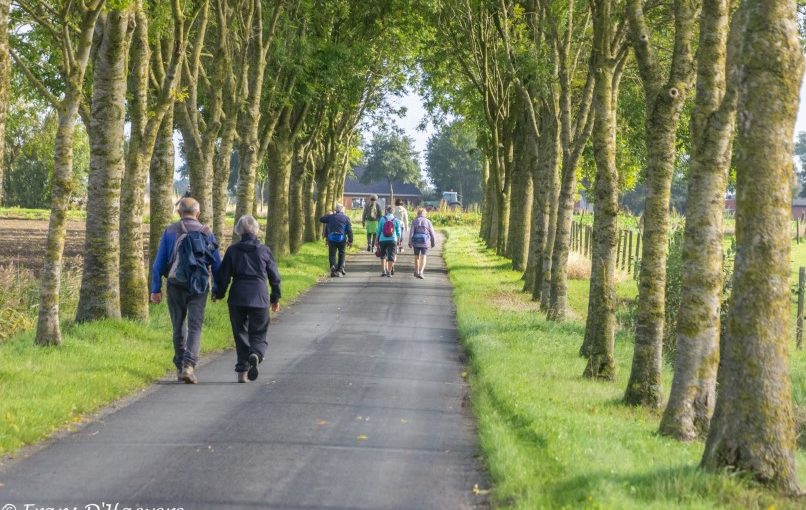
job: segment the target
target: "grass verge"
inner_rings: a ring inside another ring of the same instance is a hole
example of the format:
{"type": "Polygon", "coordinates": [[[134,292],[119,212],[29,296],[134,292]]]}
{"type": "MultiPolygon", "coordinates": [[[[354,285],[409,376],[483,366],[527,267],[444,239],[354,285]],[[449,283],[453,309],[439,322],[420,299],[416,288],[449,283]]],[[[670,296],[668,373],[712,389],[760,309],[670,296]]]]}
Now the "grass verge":
{"type": "MultiPolygon", "coordinates": [[[[151,317],[147,323],[108,320],[84,324],[74,324],[66,321],[63,325],[63,345],[55,348],[41,348],[34,345],[33,330],[22,333],[0,344],[0,457],[11,453],[20,448],[40,441],[66,426],[80,422],[88,415],[116,400],[143,388],[173,370],[171,359],[173,352],[170,334],[171,328],[165,304],[151,307],[151,317]]],[[[279,262],[283,284],[283,304],[287,305],[324,276],[327,266],[327,252],[320,243],[308,243],[296,254],[279,262]]],[[[209,353],[230,348],[232,343],[226,303],[208,303],[202,342],[202,352],[209,353]]]]}
{"type": "MultiPolygon", "coordinates": [[[[615,383],[590,382],[581,377],[585,362],[576,355],[583,336],[588,281],[570,281],[569,299],[577,318],[561,324],[548,323],[522,292],[520,274],[511,270],[510,261],[485,249],[472,228],[450,228],[444,254],[454,288],[459,331],[470,357],[472,400],[478,423],[480,443],[494,481],[493,502],[500,507],[524,509],[552,508],[629,509],[686,508],[803,508],[803,501],[781,498],[735,476],[709,475],[696,469],[704,448],[701,442],[686,444],[656,435],[660,414],[620,404],[626,384],[633,347],[627,333],[618,334],[616,353],[620,369],[615,383]]],[[[798,376],[806,371],[802,353],[793,357],[793,373],[798,376]]],[[[806,479],[806,455],[798,454],[801,481],[806,479]]],[[[629,295],[633,283],[623,282],[618,294],[629,295]]],[[[665,369],[665,387],[668,391],[672,371],[665,369]]],[[[802,378],[794,377],[796,389],[802,378]]]]}

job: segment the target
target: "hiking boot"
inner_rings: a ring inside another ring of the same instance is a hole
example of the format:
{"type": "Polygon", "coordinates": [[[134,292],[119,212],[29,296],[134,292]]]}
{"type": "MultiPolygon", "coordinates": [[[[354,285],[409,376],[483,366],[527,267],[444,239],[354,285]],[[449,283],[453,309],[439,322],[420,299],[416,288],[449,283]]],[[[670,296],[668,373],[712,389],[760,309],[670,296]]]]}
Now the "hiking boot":
{"type": "Polygon", "coordinates": [[[247,381],[247,372],[237,372],[237,382],[240,383],[246,383],[247,381]]]}
{"type": "Polygon", "coordinates": [[[339,274],[336,270],[335,267],[331,267],[330,274],[331,277],[335,277],[339,276],[339,274]]]}
{"type": "Polygon", "coordinates": [[[259,373],[258,372],[258,365],[260,362],[258,355],[252,352],[249,357],[249,363],[250,367],[247,373],[248,379],[251,381],[255,381],[258,377],[259,373]]]}
{"type": "Polygon", "coordinates": [[[345,269],[343,268],[342,268],[338,271],[340,272],[342,276],[346,276],[346,274],[347,274],[345,269]]]}
{"type": "Polygon", "coordinates": [[[190,365],[183,365],[181,372],[181,378],[184,383],[189,384],[197,384],[198,381],[195,375],[194,371],[194,367],[190,365]]]}

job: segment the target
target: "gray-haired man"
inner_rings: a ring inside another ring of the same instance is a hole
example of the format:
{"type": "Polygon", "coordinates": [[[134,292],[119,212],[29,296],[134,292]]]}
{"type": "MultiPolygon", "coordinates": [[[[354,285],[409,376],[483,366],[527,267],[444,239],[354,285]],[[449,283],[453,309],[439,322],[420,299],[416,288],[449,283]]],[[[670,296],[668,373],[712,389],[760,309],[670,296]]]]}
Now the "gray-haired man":
{"type": "Polygon", "coordinates": [[[173,329],[174,356],[173,361],[176,368],[178,381],[193,384],[197,383],[194,369],[198,359],[202,327],[207,299],[210,288],[210,276],[217,274],[221,261],[215,236],[209,228],[198,221],[200,210],[199,204],[194,198],[184,197],[179,203],[177,207],[181,220],[167,227],[160,241],[159,247],[153,264],[150,301],[158,305],[162,300],[161,290],[163,277],[167,278],[167,301],[173,329]],[[192,249],[195,260],[204,259],[204,268],[183,268],[187,264],[185,254],[192,249]],[[187,280],[187,273],[200,269],[207,274],[190,274],[191,281],[187,280]],[[184,273],[185,279],[177,275],[177,271],[184,273]],[[199,276],[202,281],[199,286],[199,276]]]}

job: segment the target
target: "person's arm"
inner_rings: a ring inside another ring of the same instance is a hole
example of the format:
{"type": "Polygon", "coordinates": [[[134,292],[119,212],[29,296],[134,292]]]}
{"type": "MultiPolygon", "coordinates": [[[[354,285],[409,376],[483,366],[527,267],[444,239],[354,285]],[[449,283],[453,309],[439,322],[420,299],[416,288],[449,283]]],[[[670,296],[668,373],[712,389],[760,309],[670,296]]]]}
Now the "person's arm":
{"type": "Polygon", "coordinates": [[[383,225],[386,221],[385,218],[381,218],[378,222],[378,226],[376,230],[377,242],[380,243],[380,238],[382,235],[383,229],[383,225]]]}
{"type": "Polygon", "coordinates": [[[218,270],[214,277],[213,295],[218,299],[223,299],[226,295],[232,276],[232,250],[228,249],[225,254],[223,261],[222,261],[218,270]]]}
{"type": "Polygon", "coordinates": [[[329,221],[330,215],[325,215],[319,219],[320,223],[322,223],[327,224],[329,221]]]}
{"type": "Polygon", "coordinates": [[[435,248],[435,233],[432,225],[429,220],[428,225],[428,226],[431,242],[431,248],[435,248]]]}
{"type": "Polygon", "coordinates": [[[366,204],[363,208],[362,217],[362,224],[364,224],[368,218],[369,212],[369,208],[366,204]]]}
{"type": "Polygon", "coordinates": [[[222,262],[218,246],[217,240],[214,234],[210,233],[209,236],[209,241],[213,244],[211,269],[212,283],[212,292],[214,296],[219,296],[218,287],[218,281],[217,276],[221,268],[222,262]]]}
{"type": "Polygon", "coordinates": [[[350,218],[348,216],[345,231],[346,235],[347,233],[348,243],[352,245],[354,240],[354,236],[353,232],[350,218]]]}
{"type": "Polygon", "coordinates": [[[274,305],[278,304],[282,296],[281,291],[281,280],[277,265],[270,248],[266,247],[266,270],[269,283],[271,290],[270,299],[270,303],[274,305]]]}
{"type": "Polygon", "coordinates": [[[162,276],[170,262],[172,246],[173,244],[169,238],[167,231],[162,235],[154,261],[152,268],[151,291],[152,294],[161,294],[162,276]]]}

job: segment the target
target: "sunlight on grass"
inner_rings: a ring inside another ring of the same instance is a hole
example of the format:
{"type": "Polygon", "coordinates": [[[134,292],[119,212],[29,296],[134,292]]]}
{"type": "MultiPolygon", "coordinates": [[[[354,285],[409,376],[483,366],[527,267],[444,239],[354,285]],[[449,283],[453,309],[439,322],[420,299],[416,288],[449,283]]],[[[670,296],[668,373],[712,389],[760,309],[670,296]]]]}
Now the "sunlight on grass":
{"type": "MultiPolygon", "coordinates": [[[[684,508],[802,508],[802,502],[777,497],[735,477],[705,474],[696,469],[703,450],[703,443],[685,444],[656,435],[660,414],[623,406],[620,402],[629,372],[632,346],[628,332],[620,332],[617,341],[618,378],[614,383],[596,383],[581,378],[585,363],[577,354],[583,335],[588,283],[584,281],[570,281],[569,298],[577,319],[560,324],[548,323],[538,312],[524,312],[522,307],[500,306],[502,293],[510,293],[509,300],[526,300],[519,273],[510,270],[508,261],[485,249],[474,229],[451,227],[445,253],[456,300],[459,330],[470,357],[473,408],[478,420],[480,440],[494,483],[494,500],[500,507],[524,509],[549,508],[602,508],[625,509],[684,508]]],[[[629,281],[620,285],[619,294],[624,298],[635,294],[635,282],[629,281]]],[[[801,480],[806,480],[806,455],[798,455],[801,480]]],[[[672,371],[667,366],[664,385],[668,391],[672,371]]],[[[802,355],[796,363],[803,374],[802,355]]]]}

